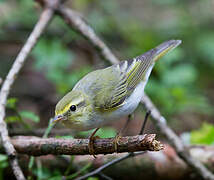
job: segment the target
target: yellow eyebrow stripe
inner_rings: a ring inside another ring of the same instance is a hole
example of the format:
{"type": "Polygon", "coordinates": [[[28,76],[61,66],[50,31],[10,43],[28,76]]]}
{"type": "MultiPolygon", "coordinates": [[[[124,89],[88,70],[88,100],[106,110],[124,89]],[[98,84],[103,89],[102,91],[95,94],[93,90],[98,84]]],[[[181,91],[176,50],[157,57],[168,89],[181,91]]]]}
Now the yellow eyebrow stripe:
{"type": "Polygon", "coordinates": [[[63,114],[68,111],[71,105],[71,104],[74,105],[72,104],[74,103],[70,103],[66,105],[63,110],[56,112],[54,113],[57,115],[63,114]]]}
{"type": "Polygon", "coordinates": [[[69,109],[71,105],[77,105],[83,102],[84,101],[84,97],[82,96],[78,96],[80,97],[75,98],[69,103],[60,111],[56,111],[55,114],[58,115],[66,113],[69,109]]]}

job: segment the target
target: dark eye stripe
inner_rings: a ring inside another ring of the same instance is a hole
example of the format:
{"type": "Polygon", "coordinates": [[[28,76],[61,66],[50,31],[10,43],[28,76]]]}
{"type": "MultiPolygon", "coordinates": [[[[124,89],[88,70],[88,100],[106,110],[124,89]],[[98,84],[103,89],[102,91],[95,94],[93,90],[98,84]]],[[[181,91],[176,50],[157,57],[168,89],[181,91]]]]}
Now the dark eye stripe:
{"type": "Polygon", "coordinates": [[[83,101],[81,102],[75,106],[80,107],[81,107],[85,105],[85,101],[83,101]]]}

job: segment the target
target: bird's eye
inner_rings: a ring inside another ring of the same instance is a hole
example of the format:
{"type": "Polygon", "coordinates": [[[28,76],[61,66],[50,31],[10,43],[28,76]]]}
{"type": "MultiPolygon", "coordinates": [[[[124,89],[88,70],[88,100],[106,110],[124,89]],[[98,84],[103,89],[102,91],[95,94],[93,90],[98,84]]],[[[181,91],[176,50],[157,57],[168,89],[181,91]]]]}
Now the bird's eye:
{"type": "Polygon", "coordinates": [[[71,105],[70,108],[71,111],[75,111],[76,110],[76,106],[75,105],[71,105]]]}

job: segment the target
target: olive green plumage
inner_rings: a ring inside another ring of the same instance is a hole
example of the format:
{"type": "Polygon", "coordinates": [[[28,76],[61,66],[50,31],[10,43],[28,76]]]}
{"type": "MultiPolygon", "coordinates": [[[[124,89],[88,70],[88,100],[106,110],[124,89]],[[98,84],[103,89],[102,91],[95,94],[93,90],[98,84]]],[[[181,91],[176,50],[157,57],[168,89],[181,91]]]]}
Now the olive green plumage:
{"type": "Polygon", "coordinates": [[[103,69],[94,71],[88,74],[79,81],[75,86],[72,91],[62,98],[56,106],[56,121],[60,120],[67,125],[72,127],[74,129],[84,130],[94,128],[104,124],[111,119],[132,113],[138,104],[143,95],[143,91],[151,71],[156,61],[170,50],[178,46],[182,42],[178,40],[171,40],[166,42],[165,42],[142,55],[130,60],[120,62],[119,64],[103,69]],[[73,105],[75,106],[75,110],[69,109],[73,105]]]}

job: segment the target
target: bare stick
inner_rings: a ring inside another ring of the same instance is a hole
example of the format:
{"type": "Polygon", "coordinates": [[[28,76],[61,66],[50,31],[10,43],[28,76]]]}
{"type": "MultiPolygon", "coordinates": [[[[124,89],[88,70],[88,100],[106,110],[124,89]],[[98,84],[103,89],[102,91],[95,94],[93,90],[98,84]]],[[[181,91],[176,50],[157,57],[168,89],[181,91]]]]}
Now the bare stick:
{"type": "MultiPolygon", "coordinates": [[[[36,156],[51,154],[58,155],[85,155],[89,154],[89,149],[88,147],[89,139],[67,139],[45,138],[41,138],[29,136],[20,136],[11,139],[11,141],[18,153],[31,155],[36,156]]],[[[163,149],[163,145],[155,139],[155,134],[146,134],[144,135],[121,137],[118,146],[118,152],[122,153],[123,152],[127,152],[146,151],[144,150],[153,151],[158,151],[163,149]]],[[[110,154],[115,152],[114,143],[113,144],[114,138],[104,138],[100,139],[96,139],[94,142],[94,154],[110,154]]]]}
{"type": "Polygon", "coordinates": [[[113,179],[101,172],[99,172],[99,176],[104,179],[109,180],[113,180],[113,179]]]}
{"type": "Polygon", "coordinates": [[[96,175],[103,171],[105,169],[111,166],[124,160],[130,157],[136,156],[137,155],[141,155],[145,153],[146,152],[140,152],[136,153],[128,153],[128,154],[123,156],[119,158],[117,158],[107,163],[91,172],[86,174],[85,175],[78,178],[75,180],[82,180],[88,178],[88,177],[96,175]]]}
{"type": "MultiPolygon", "coordinates": [[[[160,114],[156,107],[155,109],[150,110],[155,106],[151,106],[152,103],[148,96],[145,94],[144,98],[141,102],[146,106],[147,110],[149,110],[153,111],[151,115],[154,120],[155,123],[159,128],[162,133],[165,134],[169,142],[175,147],[176,151],[181,158],[196,171],[195,172],[199,174],[204,179],[210,179],[214,180],[214,175],[202,164],[197,160],[188,155],[187,151],[186,151],[182,142],[179,138],[173,131],[171,128],[166,125],[165,120],[160,114]],[[156,116],[157,114],[161,116],[156,116]]],[[[98,49],[99,55],[105,59],[113,64],[118,63],[119,61],[110,50],[95,33],[91,27],[75,12],[74,11],[63,6],[58,7],[58,13],[65,21],[71,28],[75,30],[83,36],[97,49],[98,49]]]]}
{"type": "Polygon", "coordinates": [[[16,152],[13,146],[10,141],[8,134],[7,126],[5,122],[4,123],[5,111],[5,106],[7,102],[7,98],[9,94],[9,92],[15,80],[28,55],[29,54],[44,30],[47,26],[53,16],[53,10],[49,8],[46,8],[42,13],[39,20],[38,21],[28,39],[18,55],[13,64],[2,86],[0,93],[0,132],[3,145],[6,152],[10,160],[10,163],[13,170],[14,174],[17,179],[25,179],[25,178],[18,164],[18,162],[16,156],[16,152]]]}
{"type": "Polygon", "coordinates": [[[91,42],[92,45],[100,52],[100,56],[106,60],[112,62],[110,63],[115,64],[119,62],[119,61],[110,50],[104,43],[95,33],[93,29],[86,23],[83,20],[79,15],[80,14],[76,12],[63,6],[60,6],[57,12],[62,16],[68,25],[72,27],[72,29],[73,29],[79,33],[91,42]]]}

